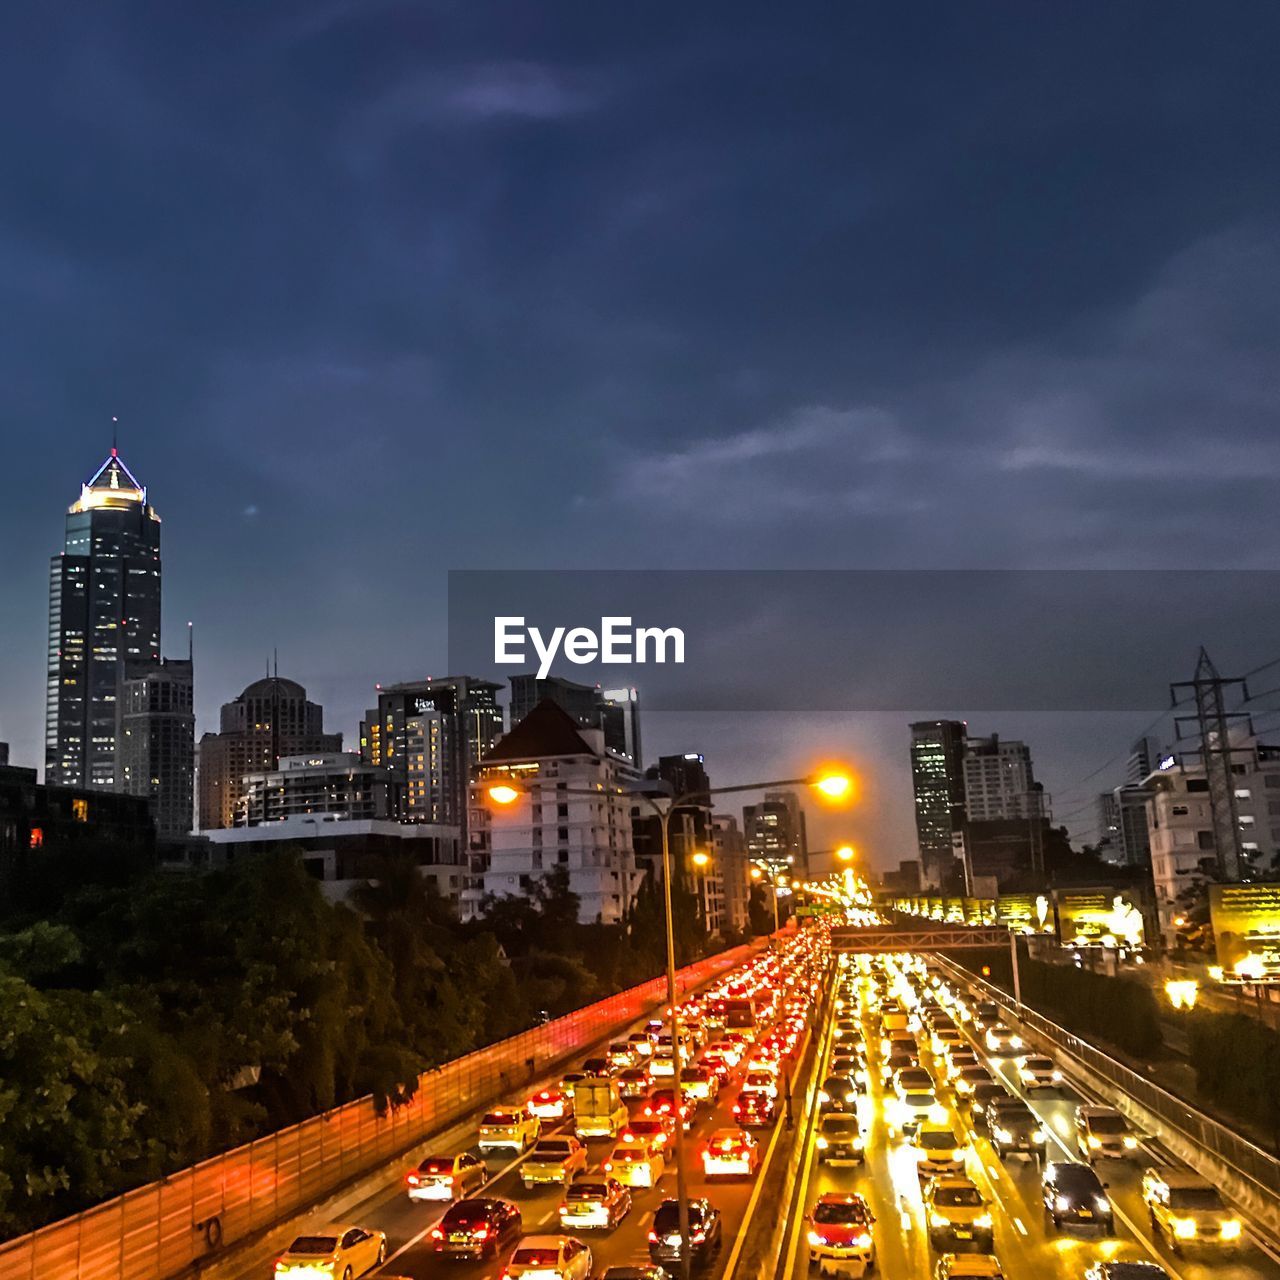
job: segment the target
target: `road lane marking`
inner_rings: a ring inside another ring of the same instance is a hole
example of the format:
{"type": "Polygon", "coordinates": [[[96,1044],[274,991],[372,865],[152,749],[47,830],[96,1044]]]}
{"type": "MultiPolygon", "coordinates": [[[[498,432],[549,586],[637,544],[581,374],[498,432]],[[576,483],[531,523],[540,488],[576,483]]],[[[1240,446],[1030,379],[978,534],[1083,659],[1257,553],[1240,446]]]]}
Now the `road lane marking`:
{"type": "Polygon", "coordinates": [[[1024,1236],[1028,1236],[1028,1230],[1020,1218],[1014,1216],[1012,1219],[1014,1225],[1020,1234],[1024,1236]]]}

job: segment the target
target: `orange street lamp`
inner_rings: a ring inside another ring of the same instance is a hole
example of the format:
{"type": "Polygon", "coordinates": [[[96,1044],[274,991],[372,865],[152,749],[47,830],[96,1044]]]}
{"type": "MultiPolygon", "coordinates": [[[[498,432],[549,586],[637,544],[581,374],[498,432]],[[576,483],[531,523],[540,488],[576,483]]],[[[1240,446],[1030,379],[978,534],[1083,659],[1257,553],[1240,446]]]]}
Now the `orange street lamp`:
{"type": "Polygon", "coordinates": [[[836,858],[841,862],[848,863],[855,857],[855,849],[850,845],[843,845],[835,851],[836,858]]]}
{"type": "Polygon", "coordinates": [[[698,851],[693,854],[691,859],[694,865],[700,869],[705,868],[711,861],[710,857],[706,852],[698,851]]]}

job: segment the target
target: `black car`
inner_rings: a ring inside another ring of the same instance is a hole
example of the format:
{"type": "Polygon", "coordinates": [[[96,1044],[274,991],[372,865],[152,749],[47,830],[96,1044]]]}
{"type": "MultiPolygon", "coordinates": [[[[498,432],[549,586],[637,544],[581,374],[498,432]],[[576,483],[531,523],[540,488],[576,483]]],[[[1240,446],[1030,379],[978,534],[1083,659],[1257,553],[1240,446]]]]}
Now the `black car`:
{"type": "MultiPolygon", "coordinates": [[[[704,1199],[692,1199],[689,1204],[690,1260],[694,1267],[703,1267],[710,1264],[721,1243],[722,1231],[720,1212],[704,1199]]],[[[681,1242],[679,1215],[679,1202],[673,1198],[662,1201],[655,1213],[649,1236],[649,1252],[652,1262],[678,1267],[681,1261],[681,1242]]]]}
{"type": "Polygon", "coordinates": [[[1038,1118],[1020,1099],[1012,1098],[1006,1102],[997,1100],[989,1105],[984,1117],[984,1126],[999,1157],[1003,1160],[1014,1154],[1027,1156],[1039,1162],[1044,1158],[1045,1134],[1038,1118]]]}
{"type": "Polygon", "coordinates": [[[437,1226],[431,1229],[430,1237],[434,1251],[451,1256],[479,1258],[494,1257],[506,1243],[522,1236],[522,1220],[519,1207],[507,1201],[490,1197],[458,1200],[447,1211],[437,1226]]]}
{"type": "Polygon", "coordinates": [[[1114,1212],[1104,1185],[1090,1166],[1076,1162],[1051,1162],[1045,1166],[1042,1181],[1043,1197],[1046,1222],[1058,1228],[1067,1223],[1102,1226],[1106,1235],[1114,1234],[1114,1212]]]}
{"type": "Polygon", "coordinates": [[[988,1136],[987,1116],[992,1106],[1004,1100],[1011,1100],[1013,1096],[1000,1082],[992,1080],[978,1083],[969,1097],[961,1100],[969,1106],[971,1117],[975,1127],[988,1136]]]}
{"type": "Polygon", "coordinates": [[[842,1075],[830,1075],[823,1082],[818,1095],[819,1109],[820,1113],[835,1111],[855,1111],[858,1097],[857,1086],[850,1077],[842,1075]]]}

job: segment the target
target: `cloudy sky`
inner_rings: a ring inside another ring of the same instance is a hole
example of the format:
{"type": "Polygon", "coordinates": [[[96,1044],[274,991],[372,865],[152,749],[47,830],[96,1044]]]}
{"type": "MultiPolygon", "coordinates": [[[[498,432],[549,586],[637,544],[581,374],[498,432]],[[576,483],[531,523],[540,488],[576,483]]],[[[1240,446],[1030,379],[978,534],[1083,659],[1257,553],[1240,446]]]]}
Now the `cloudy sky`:
{"type": "MultiPolygon", "coordinates": [[[[446,571],[459,568],[1272,567],[1280,547],[1275,498],[1280,477],[1280,93],[1272,62],[1280,21],[1275,5],[984,6],[503,4],[313,0],[301,4],[11,6],[0,21],[0,159],[0,432],[6,448],[0,733],[23,762],[41,754],[48,556],[60,548],[62,512],[109,447],[112,415],[119,416],[121,450],[163,515],[168,647],[195,621],[201,727],[280,649],[281,669],[305,682],[350,736],[372,683],[442,671],[446,571]]],[[[703,746],[724,779],[758,763],[866,729],[791,720],[770,730],[654,723],[651,747],[703,746]]],[[[1099,728],[1034,743],[1049,787],[1063,792],[1116,745],[1099,728]]],[[[879,730],[885,793],[900,796],[906,744],[879,730]]],[[[1243,665],[1272,656],[1267,635],[1228,656],[1243,665]]]]}

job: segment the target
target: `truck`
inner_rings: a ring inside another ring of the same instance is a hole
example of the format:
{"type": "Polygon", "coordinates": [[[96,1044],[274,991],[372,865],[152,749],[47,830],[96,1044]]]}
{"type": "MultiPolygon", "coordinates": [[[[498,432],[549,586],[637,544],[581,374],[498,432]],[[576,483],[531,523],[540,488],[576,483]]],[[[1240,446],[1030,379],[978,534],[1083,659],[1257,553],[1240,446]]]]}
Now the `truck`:
{"type": "Polygon", "coordinates": [[[629,1117],[628,1109],[620,1094],[617,1082],[612,1079],[586,1078],[573,1084],[574,1130],[579,1138],[600,1137],[615,1137],[625,1126],[629,1117]]]}

